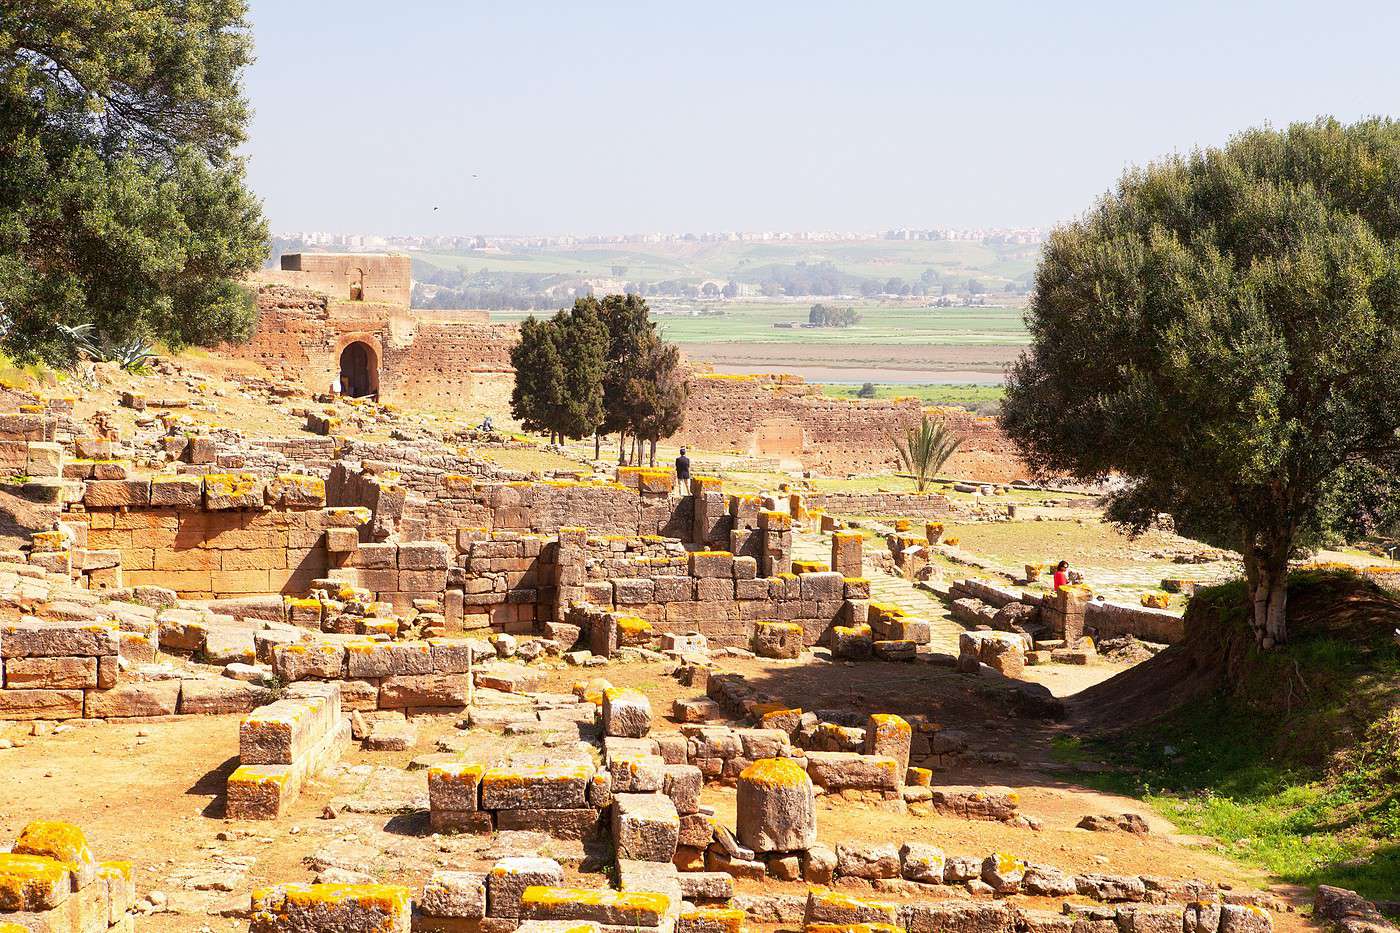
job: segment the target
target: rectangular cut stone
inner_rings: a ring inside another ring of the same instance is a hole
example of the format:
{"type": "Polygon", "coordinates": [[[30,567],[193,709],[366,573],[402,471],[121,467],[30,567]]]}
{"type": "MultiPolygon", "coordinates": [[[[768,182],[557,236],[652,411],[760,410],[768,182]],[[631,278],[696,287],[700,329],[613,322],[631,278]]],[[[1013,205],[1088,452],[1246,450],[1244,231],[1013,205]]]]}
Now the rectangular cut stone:
{"type": "Polygon", "coordinates": [[[466,705],[468,697],[468,675],[428,674],[385,677],[380,684],[379,703],[382,708],[390,709],[424,707],[457,707],[466,705]]]}
{"type": "Polygon", "coordinates": [[[118,654],[118,631],[116,627],[94,622],[70,622],[27,619],[20,622],[0,626],[0,656],[6,659],[29,657],[94,657],[118,654]]]}
{"type": "Polygon", "coordinates": [[[533,886],[524,891],[521,898],[521,917],[532,920],[556,920],[589,921],[611,926],[632,929],[653,929],[659,927],[671,908],[671,900],[667,895],[648,892],[625,892],[608,889],[580,889],[533,886]]]}
{"type": "Polygon", "coordinates": [[[814,784],[831,790],[848,789],[886,790],[893,791],[900,787],[904,776],[896,759],[884,756],[862,755],[851,752],[824,752],[808,751],[807,756],[807,770],[814,784]]]}
{"type": "Polygon", "coordinates": [[[612,814],[613,841],[619,857],[645,861],[670,862],[674,858],[679,839],[680,818],[671,799],[663,794],[647,794],[620,793],[614,795],[612,814]]]}
{"type": "Polygon", "coordinates": [[[591,840],[598,836],[602,827],[601,812],[588,806],[584,808],[504,809],[495,811],[497,830],[502,832],[511,830],[540,832],[559,839],[591,840]]]}
{"type": "Polygon", "coordinates": [[[506,857],[497,862],[487,875],[488,913],[489,917],[518,918],[522,916],[521,897],[528,888],[534,886],[560,886],[563,882],[563,871],[560,865],[552,859],[537,857],[506,857]]]}
{"type": "Polygon", "coordinates": [[[134,682],[119,684],[109,690],[91,690],[86,693],[84,715],[88,718],[111,718],[160,716],[173,715],[177,712],[182,683],[177,680],[164,681],[134,682]]]}
{"type": "Polygon", "coordinates": [[[477,872],[437,870],[425,885],[421,896],[417,901],[417,906],[424,915],[431,917],[478,920],[486,916],[486,874],[477,872]]]}
{"type": "Polygon", "coordinates": [[[66,719],[81,718],[84,714],[84,691],[80,689],[0,689],[0,720],[66,719]]]}
{"type": "Polygon", "coordinates": [[[97,657],[37,657],[33,658],[12,658],[4,663],[5,678],[4,682],[7,689],[31,689],[38,688],[61,689],[78,689],[97,686],[97,657]]]}
{"type": "Polygon", "coordinates": [[[473,762],[456,762],[429,767],[428,782],[430,809],[464,812],[479,809],[481,780],[485,770],[484,766],[473,762]]]}
{"type": "Polygon", "coordinates": [[[314,931],[375,931],[379,933],[409,933],[412,919],[410,891],[404,886],[377,884],[303,884],[281,885],[254,891],[250,929],[265,933],[310,933],[314,931]]]}
{"type": "Polygon", "coordinates": [[[586,793],[594,771],[591,765],[577,762],[562,762],[556,764],[495,767],[486,771],[481,780],[481,806],[489,810],[514,809],[571,809],[587,807],[586,793]]]}

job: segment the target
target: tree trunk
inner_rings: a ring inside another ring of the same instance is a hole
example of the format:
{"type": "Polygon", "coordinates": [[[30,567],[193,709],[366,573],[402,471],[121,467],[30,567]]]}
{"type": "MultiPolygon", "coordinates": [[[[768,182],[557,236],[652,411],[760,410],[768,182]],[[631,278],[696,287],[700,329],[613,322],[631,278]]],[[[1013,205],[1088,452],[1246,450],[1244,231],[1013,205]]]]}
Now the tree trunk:
{"type": "Polygon", "coordinates": [[[625,452],[626,429],[619,429],[619,436],[618,459],[618,465],[626,465],[625,452]]]}
{"type": "Polygon", "coordinates": [[[649,465],[654,468],[656,463],[657,439],[651,439],[650,444],[649,465]]]}
{"type": "Polygon", "coordinates": [[[595,430],[595,461],[599,460],[601,456],[601,433],[595,430]]]}
{"type": "Polygon", "coordinates": [[[1245,559],[1246,578],[1252,606],[1251,625],[1260,646],[1267,649],[1282,644],[1287,640],[1286,619],[1288,565],[1287,555],[1292,548],[1286,545],[1274,544],[1267,547],[1258,547],[1246,552],[1245,559]]]}

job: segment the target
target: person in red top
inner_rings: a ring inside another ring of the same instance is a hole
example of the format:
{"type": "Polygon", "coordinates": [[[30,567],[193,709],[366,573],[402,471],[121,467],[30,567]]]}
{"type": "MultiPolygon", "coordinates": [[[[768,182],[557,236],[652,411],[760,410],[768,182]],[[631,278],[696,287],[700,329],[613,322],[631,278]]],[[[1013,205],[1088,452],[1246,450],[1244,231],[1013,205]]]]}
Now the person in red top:
{"type": "Polygon", "coordinates": [[[1069,566],[1067,561],[1061,560],[1057,566],[1053,576],[1053,590],[1057,591],[1061,588],[1069,585],[1069,578],[1068,574],[1069,566]]]}

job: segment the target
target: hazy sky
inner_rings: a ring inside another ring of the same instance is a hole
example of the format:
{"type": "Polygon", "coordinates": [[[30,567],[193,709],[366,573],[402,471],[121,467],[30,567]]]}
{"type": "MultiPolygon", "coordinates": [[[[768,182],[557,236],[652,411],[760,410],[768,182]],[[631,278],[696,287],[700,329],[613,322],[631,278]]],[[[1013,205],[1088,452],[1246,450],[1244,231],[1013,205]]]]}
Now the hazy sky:
{"type": "Polygon", "coordinates": [[[1373,2],[1023,2],[841,2],[496,2],[400,0],[251,0],[258,59],[246,82],[255,113],[247,149],[252,187],[263,198],[274,229],[391,233],[547,233],[1050,225],[1081,212],[1129,164],[1225,139],[1234,129],[1332,114],[1347,119],[1400,110],[1399,3],[1373,2]]]}

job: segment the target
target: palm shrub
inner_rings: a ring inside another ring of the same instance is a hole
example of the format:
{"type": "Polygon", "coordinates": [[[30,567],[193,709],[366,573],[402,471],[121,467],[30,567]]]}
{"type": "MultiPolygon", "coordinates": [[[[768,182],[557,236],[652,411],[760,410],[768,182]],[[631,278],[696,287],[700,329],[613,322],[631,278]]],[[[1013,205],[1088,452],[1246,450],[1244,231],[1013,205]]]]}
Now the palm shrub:
{"type": "Polygon", "coordinates": [[[906,428],[903,437],[895,436],[894,442],[905,469],[913,475],[916,491],[922,493],[948,460],[962,445],[963,439],[940,418],[933,418],[923,415],[919,424],[906,428]]]}

